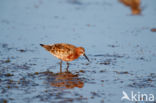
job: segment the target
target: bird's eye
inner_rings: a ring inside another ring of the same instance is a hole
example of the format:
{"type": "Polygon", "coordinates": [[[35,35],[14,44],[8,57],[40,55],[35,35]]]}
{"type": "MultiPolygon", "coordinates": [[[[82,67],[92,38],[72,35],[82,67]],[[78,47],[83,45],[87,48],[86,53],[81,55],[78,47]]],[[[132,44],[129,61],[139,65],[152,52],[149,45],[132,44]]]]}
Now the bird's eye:
{"type": "Polygon", "coordinates": [[[85,52],[81,51],[80,50],[80,54],[83,54],[85,52]]]}

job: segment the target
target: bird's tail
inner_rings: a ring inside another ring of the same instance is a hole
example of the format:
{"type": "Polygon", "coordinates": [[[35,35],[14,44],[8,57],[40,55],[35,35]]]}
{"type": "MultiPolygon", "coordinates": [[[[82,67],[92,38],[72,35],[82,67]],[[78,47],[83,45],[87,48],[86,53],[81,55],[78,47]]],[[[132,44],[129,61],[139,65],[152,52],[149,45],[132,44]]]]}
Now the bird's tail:
{"type": "Polygon", "coordinates": [[[39,45],[43,47],[45,45],[41,44],[39,45]]]}
{"type": "Polygon", "coordinates": [[[47,50],[48,51],[50,51],[52,47],[53,46],[41,44],[39,45],[41,46],[47,50]]]}

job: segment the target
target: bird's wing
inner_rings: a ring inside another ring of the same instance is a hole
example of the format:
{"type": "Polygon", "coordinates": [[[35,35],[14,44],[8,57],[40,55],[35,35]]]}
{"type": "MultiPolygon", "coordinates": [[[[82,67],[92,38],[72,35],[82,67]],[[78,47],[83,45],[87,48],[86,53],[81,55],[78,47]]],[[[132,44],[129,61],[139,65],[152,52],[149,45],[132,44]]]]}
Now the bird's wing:
{"type": "Polygon", "coordinates": [[[62,43],[60,44],[56,44],[52,45],[51,51],[50,52],[54,55],[58,57],[59,56],[67,56],[73,53],[73,52],[76,47],[72,45],[68,44],[64,44],[62,43]]]}

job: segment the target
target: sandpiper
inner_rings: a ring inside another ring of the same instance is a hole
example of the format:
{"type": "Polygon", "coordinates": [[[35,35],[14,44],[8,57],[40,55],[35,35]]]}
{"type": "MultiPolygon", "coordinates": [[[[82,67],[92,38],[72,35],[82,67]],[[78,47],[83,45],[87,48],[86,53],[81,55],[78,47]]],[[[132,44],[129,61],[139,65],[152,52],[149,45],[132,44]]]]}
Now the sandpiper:
{"type": "Polygon", "coordinates": [[[59,59],[60,59],[60,72],[62,72],[62,61],[65,61],[67,64],[67,68],[66,68],[68,72],[69,64],[69,63],[67,62],[72,61],[78,58],[82,55],[89,61],[88,57],[85,55],[85,49],[82,47],[77,47],[73,45],[64,43],[59,43],[57,44],[48,45],[40,44],[40,46],[41,46],[51,53],[53,55],[59,59]]]}

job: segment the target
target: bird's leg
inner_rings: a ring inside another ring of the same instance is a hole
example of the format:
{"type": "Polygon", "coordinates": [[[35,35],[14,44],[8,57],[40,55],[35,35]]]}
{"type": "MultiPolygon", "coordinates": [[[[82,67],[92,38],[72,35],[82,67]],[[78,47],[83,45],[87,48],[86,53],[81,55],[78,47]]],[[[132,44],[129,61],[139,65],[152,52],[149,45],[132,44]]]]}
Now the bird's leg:
{"type": "Polygon", "coordinates": [[[69,64],[70,63],[66,62],[67,66],[66,70],[68,73],[69,64]]]}
{"type": "Polygon", "coordinates": [[[62,73],[62,60],[60,60],[60,73],[62,73]]]}

